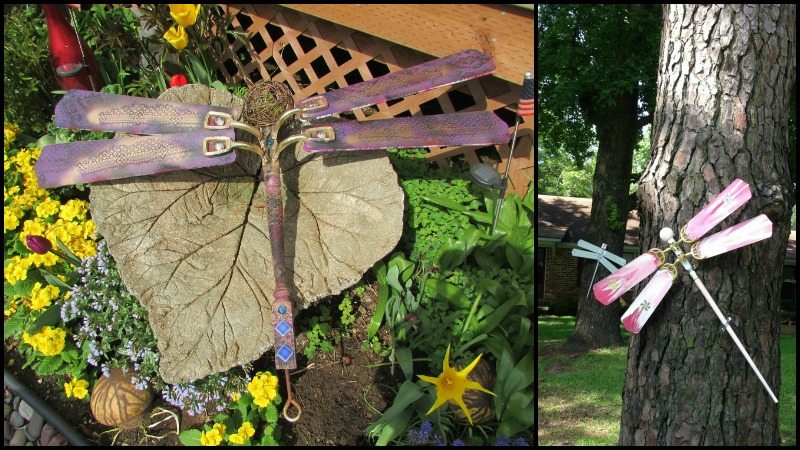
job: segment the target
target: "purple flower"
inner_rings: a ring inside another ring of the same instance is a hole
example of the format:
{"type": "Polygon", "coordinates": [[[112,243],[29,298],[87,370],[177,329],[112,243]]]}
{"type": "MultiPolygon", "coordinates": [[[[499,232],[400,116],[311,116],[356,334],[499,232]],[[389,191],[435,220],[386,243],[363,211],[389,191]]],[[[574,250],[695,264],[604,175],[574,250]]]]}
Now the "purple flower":
{"type": "Polygon", "coordinates": [[[26,244],[31,251],[38,254],[45,254],[51,251],[52,247],[52,243],[46,238],[42,236],[34,235],[27,235],[26,238],[26,244]]]}

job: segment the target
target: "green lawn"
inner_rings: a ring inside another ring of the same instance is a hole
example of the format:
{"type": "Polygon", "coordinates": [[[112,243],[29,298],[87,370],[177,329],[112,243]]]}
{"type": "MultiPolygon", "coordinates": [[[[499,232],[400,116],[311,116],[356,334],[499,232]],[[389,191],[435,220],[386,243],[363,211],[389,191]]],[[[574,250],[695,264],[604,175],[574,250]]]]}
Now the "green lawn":
{"type": "MultiPolygon", "coordinates": [[[[571,333],[575,322],[575,317],[546,317],[538,320],[538,413],[538,435],[539,445],[616,445],[618,439],[622,401],[621,397],[627,361],[627,346],[614,349],[600,349],[577,356],[558,353],[557,349],[571,333]]],[[[796,445],[796,340],[794,335],[783,335],[780,342],[781,354],[781,373],[779,425],[783,445],[796,445]]],[[[629,334],[623,329],[623,337],[627,340],[629,334]]]]}

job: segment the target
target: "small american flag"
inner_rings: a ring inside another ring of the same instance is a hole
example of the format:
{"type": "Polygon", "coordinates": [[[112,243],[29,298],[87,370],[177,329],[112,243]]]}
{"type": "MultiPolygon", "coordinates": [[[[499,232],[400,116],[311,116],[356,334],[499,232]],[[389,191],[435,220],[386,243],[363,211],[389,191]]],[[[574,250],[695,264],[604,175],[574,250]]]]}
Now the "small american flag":
{"type": "Polygon", "coordinates": [[[530,72],[526,72],[524,78],[521,96],[518,106],[517,113],[519,117],[532,117],[534,113],[534,85],[533,74],[530,72]]]}

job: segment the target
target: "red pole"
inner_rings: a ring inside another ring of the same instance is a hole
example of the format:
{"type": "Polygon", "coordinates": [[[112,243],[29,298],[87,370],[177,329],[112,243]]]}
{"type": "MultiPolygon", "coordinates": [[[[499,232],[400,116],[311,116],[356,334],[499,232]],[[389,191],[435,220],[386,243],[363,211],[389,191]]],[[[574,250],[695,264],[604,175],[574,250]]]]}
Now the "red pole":
{"type": "Polygon", "coordinates": [[[48,28],[48,40],[51,64],[56,74],[56,78],[60,86],[66,90],[75,89],[99,91],[102,86],[102,79],[94,56],[85,41],[81,39],[67,20],[63,5],[49,4],[42,5],[48,28]]]}

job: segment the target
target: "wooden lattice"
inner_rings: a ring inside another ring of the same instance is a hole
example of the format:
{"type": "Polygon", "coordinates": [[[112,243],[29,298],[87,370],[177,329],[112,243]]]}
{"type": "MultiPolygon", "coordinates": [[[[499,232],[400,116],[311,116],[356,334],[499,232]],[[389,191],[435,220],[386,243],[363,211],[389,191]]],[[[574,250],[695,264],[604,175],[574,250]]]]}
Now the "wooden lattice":
{"type": "MultiPolygon", "coordinates": [[[[239,5],[230,7],[235,16],[233,25],[251,33],[250,47],[234,48],[241,62],[225,61],[223,65],[228,81],[269,79],[288,84],[297,100],[370,79],[433,59],[433,57],[346,27],[283,7],[274,5],[239,5]]],[[[351,118],[361,120],[448,113],[459,111],[493,111],[508,124],[512,133],[516,112],[516,104],[520,95],[523,72],[533,67],[519,67],[519,85],[490,76],[418,94],[405,98],[353,111],[351,118]]],[[[533,118],[526,118],[519,127],[517,142],[509,174],[509,191],[524,194],[533,176],[533,118]]],[[[504,144],[494,147],[443,147],[430,149],[428,159],[442,167],[449,165],[451,159],[464,157],[469,164],[480,162],[493,163],[501,174],[505,170],[510,146],[504,144]]]]}

